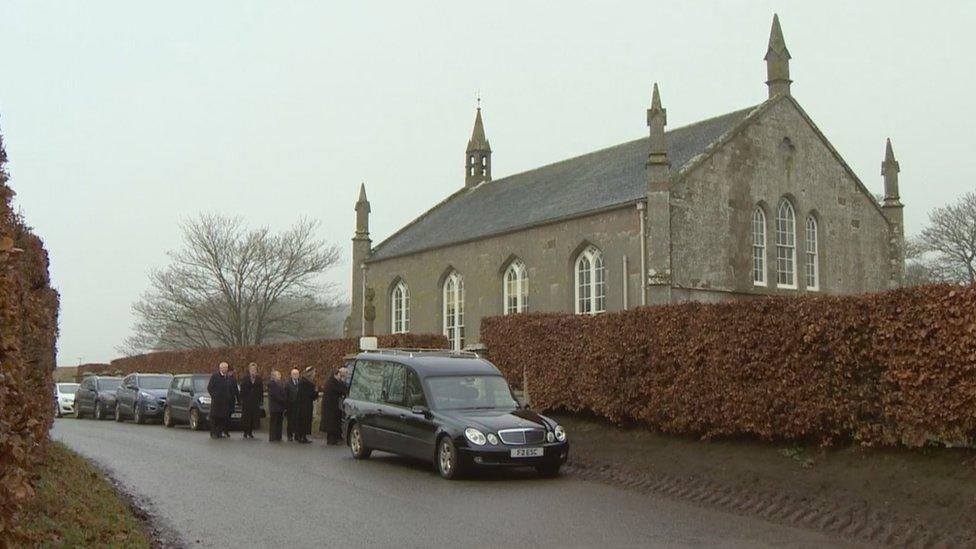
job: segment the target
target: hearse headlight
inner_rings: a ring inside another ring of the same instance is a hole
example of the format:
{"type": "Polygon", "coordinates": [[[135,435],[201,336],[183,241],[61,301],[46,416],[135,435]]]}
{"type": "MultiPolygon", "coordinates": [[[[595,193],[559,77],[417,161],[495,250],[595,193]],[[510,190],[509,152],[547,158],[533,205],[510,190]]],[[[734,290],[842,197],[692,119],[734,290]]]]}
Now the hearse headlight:
{"type": "Polygon", "coordinates": [[[546,438],[547,442],[551,443],[555,441],[555,437],[554,433],[550,431],[546,434],[546,438]]]}
{"type": "Polygon", "coordinates": [[[557,425],[554,431],[555,437],[558,441],[563,442],[566,440],[567,436],[565,430],[561,425],[557,425]]]}
{"type": "Polygon", "coordinates": [[[495,434],[491,433],[490,432],[487,436],[487,438],[488,442],[493,445],[497,445],[498,444],[498,440],[495,434]]]}
{"type": "Polygon", "coordinates": [[[469,427],[465,429],[464,434],[468,441],[476,445],[481,446],[486,445],[486,438],[484,434],[480,431],[474,428],[469,427]]]}

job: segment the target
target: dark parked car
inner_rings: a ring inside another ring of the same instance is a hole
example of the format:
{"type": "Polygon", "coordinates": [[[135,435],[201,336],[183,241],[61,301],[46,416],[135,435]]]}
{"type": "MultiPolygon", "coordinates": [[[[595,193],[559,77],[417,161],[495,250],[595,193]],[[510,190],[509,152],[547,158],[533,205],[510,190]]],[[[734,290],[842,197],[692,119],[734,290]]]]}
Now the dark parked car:
{"type": "Polygon", "coordinates": [[[506,380],[494,365],[471,352],[382,350],[357,354],[349,395],[343,403],[346,416],[343,422],[347,443],[356,459],[365,459],[376,449],[433,461],[441,477],[455,479],[473,466],[531,466],[544,476],[556,476],[569,455],[565,430],[554,421],[520,406],[515,399],[506,380]]]}
{"type": "MultiPolygon", "coordinates": [[[[163,414],[163,424],[168,427],[173,427],[178,424],[187,423],[193,431],[207,429],[211,400],[207,387],[211,374],[188,374],[174,376],[167,391],[166,404],[163,414]]],[[[241,409],[240,404],[236,402],[229,424],[230,429],[240,429],[241,409]]],[[[263,416],[263,402],[260,409],[263,416]]]]}
{"type": "Polygon", "coordinates": [[[76,418],[81,418],[88,414],[99,420],[104,419],[115,413],[115,406],[116,392],[121,382],[120,377],[93,376],[84,377],[75,394],[74,409],[76,418]]]}
{"type": "Polygon", "coordinates": [[[140,374],[136,373],[124,377],[116,393],[116,399],[115,420],[120,422],[127,418],[131,418],[138,424],[143,424],[148,419],[158,419],[162,418],[168,390],[173,378],[171,374],[140,374]]]}

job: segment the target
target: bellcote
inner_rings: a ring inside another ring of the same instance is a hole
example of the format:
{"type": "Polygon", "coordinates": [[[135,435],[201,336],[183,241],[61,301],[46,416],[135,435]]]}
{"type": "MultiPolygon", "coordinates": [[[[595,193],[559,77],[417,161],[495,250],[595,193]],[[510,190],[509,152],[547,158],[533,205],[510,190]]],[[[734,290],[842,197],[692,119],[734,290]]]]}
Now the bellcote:
{"type": "Polygon", "coordinates": [[[465,155],[465,188],[473,187],[483,182],[491,180],[491,150],[490,145],[486,137],[479,103],[471,139],[469,139],[465,155]]]}

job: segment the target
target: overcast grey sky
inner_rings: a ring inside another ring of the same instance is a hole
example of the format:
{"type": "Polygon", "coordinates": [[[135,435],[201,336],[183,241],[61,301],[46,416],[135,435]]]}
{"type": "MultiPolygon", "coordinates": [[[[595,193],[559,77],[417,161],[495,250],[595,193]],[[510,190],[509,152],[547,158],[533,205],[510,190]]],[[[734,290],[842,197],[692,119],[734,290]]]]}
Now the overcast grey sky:
{"type": "MultiPolygon", "coordinates": [[[[973,133],[976,2],[775,2],[424,2],[49,2],[0,0],[0,118],[17,205],[44,239],[51,255],[53,280],[62,297],[59,365],[113,359],[115,346],[129,333],[131,304],[145,290],[148,270],[165,264],[165,251],[179,244],[179,219],[207,210],[246,217],[251,224],[284,228],[303,215],[322,220],[322,237],[342,243],[348,256],[358,184],[365,181],[372,206],[372,235],[376,243],[463,184],[463,152],[473,123],[476,94],[480,89],[495,178],[643,136],[652,82],[659,81],[671,128],[762,102],[766,95],[763,57],[773,12],[779,13],[791,55],[795,96],[872,191],[880,193],[884,138],[890,136],[900,162],[907,231],[918,232],[929,210],[973,189],[976,164],[973,133]]],[[[348,293],[349,262],[327,275],[348,293]]]]}

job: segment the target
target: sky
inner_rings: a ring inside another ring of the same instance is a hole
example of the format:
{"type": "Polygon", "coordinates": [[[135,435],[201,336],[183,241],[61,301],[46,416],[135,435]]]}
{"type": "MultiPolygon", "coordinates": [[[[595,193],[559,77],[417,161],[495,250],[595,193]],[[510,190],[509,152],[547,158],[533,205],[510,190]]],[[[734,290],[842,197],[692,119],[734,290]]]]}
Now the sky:
{"type": "Polygon", "coordinates": [[[696,1],[424,2],[139,2],[0,1],[0,128],[8,153],[16,204],[50,250],[52,281],[61,294],[59,365],[111,360],[132,326],[131,304],[146,290],[149,270],[166,266],[166,252],[180,244],[179,221],[206,211],[244,217],[250,225],[284,229],[303,217],[321,220],[320,238],[343,245],[345,262],[324,276],[348,295],[355,200],[363,181],[372,205],[371,232],[375,244],[463,185],[463,156],[480,93],[496,178],[644,136],[652,83],[659,82],[670,129],[762,102],[766,97],[764,56],[773,12],[779,14],[792,61],[793,94],[871,191],[881,194],[884,139],[890,137],[900,165],[907,234],[919,232],[930,210],[976,188],[974,69],[976,2],[700,2],[696,1]]]}

